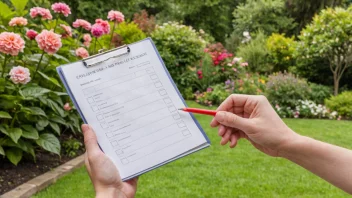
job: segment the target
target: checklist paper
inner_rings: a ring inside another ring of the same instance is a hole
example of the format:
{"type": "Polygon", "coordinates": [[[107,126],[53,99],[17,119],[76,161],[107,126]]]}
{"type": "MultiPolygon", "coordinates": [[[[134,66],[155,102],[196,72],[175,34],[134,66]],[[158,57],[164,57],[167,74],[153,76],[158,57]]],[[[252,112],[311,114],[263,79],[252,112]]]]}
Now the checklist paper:
{"type": "MultiPolygon", "coordinates": [[[[186,107],[184,100],[177,89],[151,39],[147,39],[129,45],[130,53],[109,59],[110,54],[103,54],[97,58],[98,64],[88,68],[81,61],[59,67],[58,72],[71,98],[85,123],[89,124],[94,130],[97,136],[99,144],[102,150],[114,163],[118,167],[122,180],[127,180],[194,152],[208,147],[210,143],[203,130],[193,116],[189,113],[178,111],[178,109],[186,107]]],[[[115,53],[119,53],[118,49],[115,53]]]]}

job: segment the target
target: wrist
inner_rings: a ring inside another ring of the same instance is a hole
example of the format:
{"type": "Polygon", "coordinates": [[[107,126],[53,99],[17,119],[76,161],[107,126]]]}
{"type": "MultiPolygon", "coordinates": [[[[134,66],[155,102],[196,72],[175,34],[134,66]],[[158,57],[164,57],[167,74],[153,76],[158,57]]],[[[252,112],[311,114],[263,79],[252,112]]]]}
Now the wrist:
{"type": "Polygon", "coordinates": [[[122,198],[124,197],[120,190],[121,189],[111,187],[109,188],[107,188],[96,190],[96,198],[122,198]]]}
{"type": "Polygon", "coordinates": [[[288,139],[286,143],[279,149],[278,153],[279,157],[290,159],[292,155],[305,145],[308,142],[309,138],[298,134],[293,132],[292,136],[288,139]]]}

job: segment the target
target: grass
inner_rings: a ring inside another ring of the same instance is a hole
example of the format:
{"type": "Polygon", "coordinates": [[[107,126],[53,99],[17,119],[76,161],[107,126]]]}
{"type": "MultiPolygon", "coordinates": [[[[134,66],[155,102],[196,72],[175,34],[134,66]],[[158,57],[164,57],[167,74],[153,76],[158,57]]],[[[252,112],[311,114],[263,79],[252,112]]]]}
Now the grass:
{"type": "MultiPolygon", "coordinates": [[[[211,147],[152,171],[140,177],[137,197],[151,197],[155,198],[174,197],[222,197],[220,198],[230,197],[348,197],[347,194],[331,185],[300,167],[284,159],[268,157],[255,149],[246,141],[240,141],[236,149],[231,150],[227,147],[223,147],[219,145],[220,138],[217,135],[217,131],[208,127],[211,117],[205,116],[196,116],[212,142],[211,147]]],[[[351,149],[352,135],[352,122],[342,121],[318,120],[298,120],[288,119],[284,121],[298,133],[341,146],[351,149]]],[[[35,198],[69,197],[94,197],[94,192],[88,176],[85,169],[81,168],[71,174],[64,177],[51,186],[34,196],[35,198]]],[[[191,107],[200,107],[195,102],[187,102],[191,107]]]]}

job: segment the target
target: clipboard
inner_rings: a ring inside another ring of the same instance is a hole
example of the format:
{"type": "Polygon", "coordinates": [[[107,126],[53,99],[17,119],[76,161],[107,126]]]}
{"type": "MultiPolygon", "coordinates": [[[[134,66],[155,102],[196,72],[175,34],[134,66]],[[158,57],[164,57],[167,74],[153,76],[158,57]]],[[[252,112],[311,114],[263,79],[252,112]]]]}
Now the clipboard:
{"type": "Polygon", "coordinates": [[[89,57],[82,60],[84,66],[88,68],[93,67],[111,59],[117,58],[124,55],[128,55],[131,51],[130,47],[128,45],[124,45],[117,48],[107,51],[99,51],[99,53],[95,55],[89,57]],[[105,55],[109,57],[107,58],[100,58],[105,55]],[[121,54],[120,52],[121,50],[121,54]],[[118,52],[120,53],[117,53],[118,52]]]}
{"type": "Polygon", "coordinates": [[[151,39],[147,38],[141,41],[100,53],[77,62],[56,68],[67,91],[84,122],[91,125],[97,135],[100,148],[112,160],[119,170],[122,180],[125,181],[157,168],[210,146],[210,141],[198,122],[192,114],[177,111],[176,107],[183,107],[187,106],[155,46],[151,39]],[[93,71],[100,71],[76,80],[77,73],[88,73],[93,71]],[[96,98],[105,100],[99,103],[96,98]],[[90,91],[84,92],[85,88],[90,91]],[[117,105],[124,105],[123,108],[117,105]],[[133,114],[134,110],[138,114],[133,114]],[[150,145],[155,144],[155,148],[150,145]]]}

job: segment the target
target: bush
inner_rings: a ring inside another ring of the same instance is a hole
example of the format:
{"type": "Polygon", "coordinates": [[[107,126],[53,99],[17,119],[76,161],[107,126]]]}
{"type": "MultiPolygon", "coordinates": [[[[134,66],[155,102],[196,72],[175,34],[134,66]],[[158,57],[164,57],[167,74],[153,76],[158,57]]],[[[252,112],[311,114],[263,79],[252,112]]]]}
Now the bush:
{"type": "Polygon", "coordinates": [[[139,13],[135,13],[134,15],[133,22],[138,25],[139,28],[144,32],[149,35],[153,32],[156,26],[156,21],[154,16],[149,16],[147,11],[145,10],[143,10],[139,13]]]}
{"type": "Polygon", "coordinates": [[[238,48],[237,55],[239,57],[241,57],[248,62],[250,71],[255,72],[269,72],[272,70],[272,66],[268,64],[268,51],[266,47],[266,37],[263,32],[259,31],[253,40],[252,40],[247,43],[243,44],[238,48]]]}
{"type": "Polygon", "coordinates": [[[288,73],[281,73],[281,72],[269,76],[268,82],[267,83],[266,94],[269,100],[273,103],[278,104],[282,106],[294,108],[298,100],[305,100],[309,98],[311,90],[306,80],[298,78],[292,74],[288,73]]]}
{"type": "MultiPolygon", "coordinates": [[[[141,40],[145,38],[146,38],[146,34],[138,27],[138,25],[133,22],[128,23],[126,22],[121,22],[114,31],[113,44],[116,47],[126,44],[130,44],[141,40]]],[[[104,36],[103,36],[102,40],[104,40],[104,46],[109,46],[111,37],[109,36],[111,35],[106,35],[104,36]]],[[[111,23],[111,28],[113,25],[113,23],[111,23]]]]}
{"type": "Polygon", "coordinates": [[[293,37],[292,38],[288,38],[283,34],[279,34],[273,33],[267,40],[266,45],[269,53],[270,59],[269,57],[270,62],[274,65],[273,70],[274,72],[283,71],[288,71],[290,67],[294,65],[294,62],[293,55],[295,51],[296,43],[293,37]]]}
{"type": "Polygon", "coordinates": [[[159,52],[165,63],[165,64],[173,78],[177,84],[180,82],[180,76],[189,69],[187,68],[193,65],[201,59],[203,54],[203,50],[205,46],[205,42],[195,30],[191,27],[179,24],[175,22],[164,23],[161,27],[160,25],[152,34],[152,37],[159,52]]]}
{"type": "Polygon", "coordinates": [[[349,118],[352,118],[352,91],[347,91],[335,96],[334,96],[329,99],[325,100],[325,104],[332,110],[336,111],[340,114],[339,115],[349,118]]]}
{"type": "Polygon", "coordinates": [[[246,3],[238,5],[233,12],[234,19],[233,24],[234,28],[237,33],[241,33],[245,31],[254,32],[254,31],[263,30],[265,34],[270,35],[276,32],[284,33],[288,32],[293,29],[297,25],[294,23],[294,19],[288,17],[285,8],[285,0],[269,0],[271,1],[263,0],[247,0],[246,3]]]}
{"type": "Polygon", "coordinates": [[[330,87],[318,84],[313,83],[309,83],[309,87],[311,88],[311,93],[309,98],[316,103],[320,104],[324,104],[325,99],[330,98],[331,95],[333,95],[333,91],[332,87],[330,87]]]}
{"type": "Polygon", "coordinates": [[[206,92],[199,92],[199,91],[195,93],[196,102],[200,104],[209,106],[218,105],[222,103],[231,93],[230,91],[225,88],[223,84],[219,84],[212,87],[209,87],[206,92]]]}
{"type": "Polygon", "coordinates": [[[266,88],[266,84],[267,78],[258,74],[248,74],[242,75],[237,79],[235,80],[227,80],[225,83],[225,87],[227,90],[231,90],[231,93],[241,94],[256,95],[261,95],[265,93],[266,88]]]}

